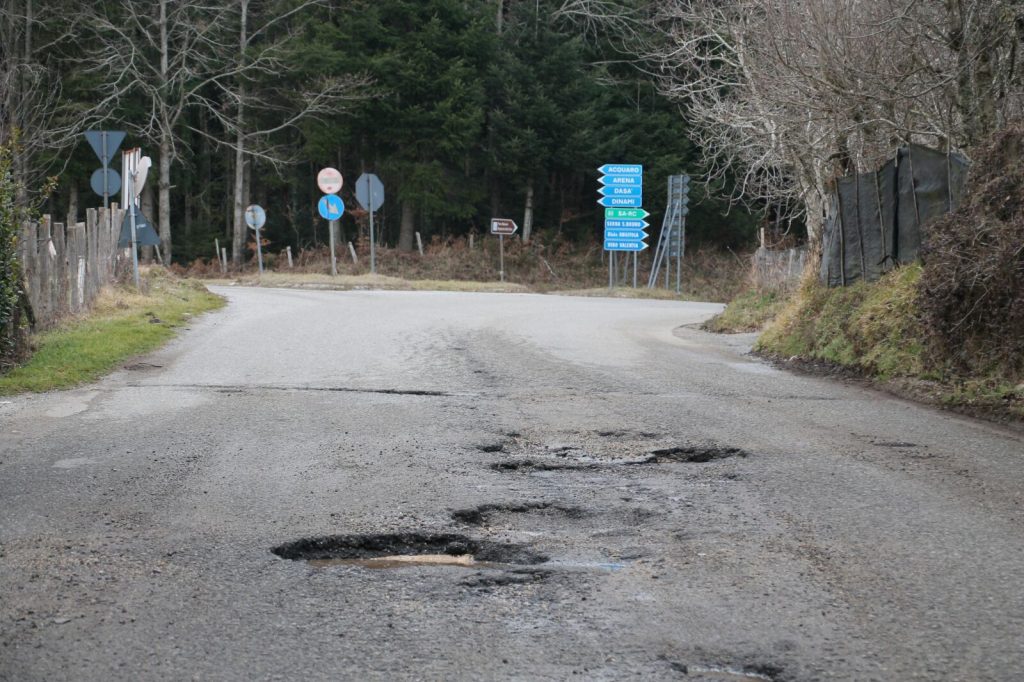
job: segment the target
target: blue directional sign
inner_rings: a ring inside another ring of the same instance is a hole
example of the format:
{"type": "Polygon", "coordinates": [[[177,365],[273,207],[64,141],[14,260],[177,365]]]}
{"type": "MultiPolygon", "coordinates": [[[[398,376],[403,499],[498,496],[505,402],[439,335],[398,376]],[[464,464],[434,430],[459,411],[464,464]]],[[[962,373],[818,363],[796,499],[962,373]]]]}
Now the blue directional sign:
{"type": "Polygon", "coordinates": [[[637,240],[621,240],[605,239],[604,244],[604,249],[608,251],[624,251],[637,252],[642,251],[649,246],[645,242],[637,240]]]}
{"type": "Polygon", "coordinates": [[[618,229],[637,229],[642,230],[649,227],[649,223],[644,220],[620,219],[605,219],[605,229],[613,228],[618,229]]]}
{"type": "Polygon", "coordinates": [[[598,202],[601,206],[608,207],[631,207],[638,208],[642,206],[642,197],[638,196],[603,196],[598,202]]]}
{"type": "Polygon", "coordinates": [[[329,194],[322,197],[318,203],[318,209],[321,216],[327,220],[336,220],[340,219],[344,211],[344,206],[341,198],[334,194],[329,194]]]}
{"type": "Polygon", "coordinates": [[[645,231],[632,229],[610,229],[606,227],[604,234],[605,240],[644,240],[648,235],[645,231]]]}
{"type": "Polygon", "coordinates": [[[604,175],[637,176],[641,176],[643,172],[643,166],[640,164],[605,164],[597,170],[604,175]]]}
{"type": "Polygon", "coordinates": [[[604,175],[599,178],[600,184],[607,186],[642,186],[643,180],[641,175],[604,175]]]}
{"type": "Polygon", "coordinates": [[[605,208],[605,220],[642,220],[651,215],[647,211],[641,208],[637,209],[631,208],[605,208]]]}
{"type": "Polygon", "coordinates": [[[599,193],[603,196],[619,196],[642,197],[642,186],[605,186],[600,188],[599,193]]]}

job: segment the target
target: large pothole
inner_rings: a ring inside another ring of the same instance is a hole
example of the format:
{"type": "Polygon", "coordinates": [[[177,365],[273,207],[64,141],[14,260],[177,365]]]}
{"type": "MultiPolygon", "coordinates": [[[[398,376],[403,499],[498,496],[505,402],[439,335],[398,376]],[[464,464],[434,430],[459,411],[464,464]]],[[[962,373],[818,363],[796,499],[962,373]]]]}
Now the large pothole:
{"type": "Polygon", "coordinates": [[[379,569],[418,566],[453,566],[467,568],[507,568],[517,566],[532,566],[548,561],[548,557],[520,545],[473,539],[460,534],[414,533],[340,535],[303,539],[271,548],[273,553],[282,558],[307,562],[318,567],[344,565],[379,569]]]}
{"type": "Polygon", "coordinates": [[[704,463],[734,457],[747,458],[750,454],[740,448],[724,446],[682,446],[660,449],[651,451],[648,457],[636,463],[645,464],[682,462],[687,463],[704,463]]]}

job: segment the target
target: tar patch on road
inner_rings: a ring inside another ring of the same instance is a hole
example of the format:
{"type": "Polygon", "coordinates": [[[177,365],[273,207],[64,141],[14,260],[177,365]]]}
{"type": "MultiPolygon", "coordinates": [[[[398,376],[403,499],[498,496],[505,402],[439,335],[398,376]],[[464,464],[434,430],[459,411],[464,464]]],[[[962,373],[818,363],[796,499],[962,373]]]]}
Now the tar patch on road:
{"type": "Polygon", "coordinates": [[[547,562],[549,558],[520,545],[477,540],[459,534],[405,533],[342,535],[303,539],[274,547],[271,552],[284,559],[309,562],[315,566],[348,565],[369,568],[399,568],[411,566],[455,566],[469,568],[506,568],[519,565],[531,566],[547,562]]]}

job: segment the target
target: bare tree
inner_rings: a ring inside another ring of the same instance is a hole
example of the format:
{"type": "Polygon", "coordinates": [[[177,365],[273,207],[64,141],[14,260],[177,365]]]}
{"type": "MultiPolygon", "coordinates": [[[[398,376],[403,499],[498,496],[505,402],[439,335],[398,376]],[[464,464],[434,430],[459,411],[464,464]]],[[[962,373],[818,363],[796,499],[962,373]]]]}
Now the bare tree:
{"type": "Polygon", "coordinates": [[[48,153],[50,159],[57,159],[56,152],[73,144],[78,134],[92,122],[98,109],[93,107],[75,107],[63,97],[61,74],[52,64],[53,60],[45,60],[40,56],[63,52],[62,46],[75,38],[75,27],[62,3],[54,1],[39,3],[35,0],[0,0],[0,144],[6,144],[16,136],[18,141],[14,148],[13,170],[21,204],[27,202],[28,188],[41,186],[48,165],[43,158],[48,153]]]}
{"type": "Polygon", "coordinates": [[[967,152],[985,130],[1000,125],[1022,109],[1019,43],[1024,22],[1021,0],[947,0],[942,4],[904,0],[670,0],[625,8],[613,0],[566,0],[562,14],[577,19],[585,30],[593,31],[595,22],[639,37],[631,46],[639,65],[657,79],[664,93],[681,104],[693,125],[693,136],[704,151],[712,178],[728,175],[738,179],[736,199],[791,208],[805,217],[811,247],[819,247],[828,188],[837,175],[871,169],[899,145],[914,141],[967,152]]]}
{"type": "Polygon", "coordinates": [[[200,95],[220,74],[217,56],[223,52],[217,28],[225,19],[226,9],[221,5],[200,0],[119,0],[94,6],[86,21],[91,26],[94,49],[91,58],[91,69],[104,77],[103,106],[111,108],[129,98],[136,98],[142,103],[143,116],[127,124],[140,135],[158,142],[158,223],[164,264],[169,264],[172,256],[172,232],[170,206],[172,165],[180,153],[180,127],[185,110],[199,102],[200,95]]]}
{"type": "Polygon", "coordinates": [[[288,83],[287,89],[275,84],[288,69],[287,57],[299,34],[293,22],[315,7],[323,5],[323,0],[308,0],[283,7],[277,1],[233,0],[230,4],[230,21],[224,24],[225,34],[218,44],[222,45],[220,72],[212,81],[213,87],[198,100],[205,112],[218,121],[225,135],[213,136],[201,129],[192,130],[231,150],[235,163],[233,190],[232,259],[236,266],[242,263],[247,229],[243,216],[246,200],[245,167],[257,159],[278,167],[296,161],[296,149],[277,141],[280,134],[299,125],[302,121],[340,111],[348,101],[364,98],[369,80],[363,77],[321,78],[309,83],[288,83]],[[228,27],[234,27],[231,37],[227,35],[228,27]]]}

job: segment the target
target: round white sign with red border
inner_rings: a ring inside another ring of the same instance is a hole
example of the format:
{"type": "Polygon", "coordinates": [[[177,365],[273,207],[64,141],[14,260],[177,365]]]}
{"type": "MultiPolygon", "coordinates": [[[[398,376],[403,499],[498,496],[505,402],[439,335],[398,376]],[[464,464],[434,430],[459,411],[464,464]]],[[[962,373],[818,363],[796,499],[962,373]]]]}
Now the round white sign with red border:
{"type": "Polygon", "coordinates": [[[318,174],[317,179],[317,183],[320,190],[326,194],[335,194],[340,191],[343,185],[343,178],[341,173],[335,168],[328,167],[321,170],[318,174]]]}

